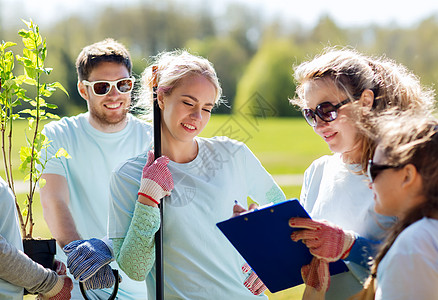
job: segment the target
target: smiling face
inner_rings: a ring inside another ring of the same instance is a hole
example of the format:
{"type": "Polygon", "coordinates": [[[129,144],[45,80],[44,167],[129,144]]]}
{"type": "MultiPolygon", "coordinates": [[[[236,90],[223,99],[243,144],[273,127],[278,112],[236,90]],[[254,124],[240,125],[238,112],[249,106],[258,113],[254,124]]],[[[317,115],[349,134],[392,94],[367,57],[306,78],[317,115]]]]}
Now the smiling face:
{"type": "Polygon", "coordinates": [[[202,76],[198,75],[192,75],[182,79],[178,82],[177,86],[173,88],[170,94],[159,93],[158,98],[162,114],[162,130],[163,138],[170,147],[175,146],[179,147],[183,144],[193,145],[195,136],[202,132],[210,118],[216,95],[216,91],[215,87],[209,80],[202,76]]]}
{"type": "MultiPolygon", "coordinates": [[[[389,168],[379,172],[378,175],[374,178],[373,182],[370,186],[373,190],[375,205],[374,210],[378,213],[389,216],[398,216],[403,209],[405,194],[401,192],[401,186],[403,178],[403,171],[397,168],[389,168]]],[[[384,165],[388,164],[385,154],[382,148],[378,146],[376,149],[373,160],[376,165],[384,165]]]]}
{"type": "MultiPolygon", "coordinates": [[[[338,116],[334,121],[328,122],[321,120],[318,116],[316,117],[317,123],[313,130],[321,136],[328,145],[331,151],[342,154],[344,160],[357,162],[360,157],[360,144],[358,135],[358,131],[351,117],[352,113],[352,108],[351,104],[345,104],[337,110],[338,116]]],[[[338,104],[348,98],[346,94],[337,88],[331,79],[319,79],[308,81],[303,84],[304,96],[306,107],[315,110],[316,106],[324,102],[329,102],[334,105],[338,104]]]]}
{"type": "MultiPolygon", "coordinates": [[[[116,132],[122,129],[126,126],[126,118],[131,102],[131,93],[123,94],[119,93],[115,87],[113,86],[109,93],[103,96],[98,96],[93,93],[90,86],[85,86],[81,81],[78,85],[78,89],[81,95],[87,102],[89,114],[89,121],[92,126],[97,129],[104,132],[116,132]]],[[[102,80],[113,81],[129,77],[128,69],[122,64],[111,62],[102,62],[92,70],[87,80],[90,82],[102,80]]]]}

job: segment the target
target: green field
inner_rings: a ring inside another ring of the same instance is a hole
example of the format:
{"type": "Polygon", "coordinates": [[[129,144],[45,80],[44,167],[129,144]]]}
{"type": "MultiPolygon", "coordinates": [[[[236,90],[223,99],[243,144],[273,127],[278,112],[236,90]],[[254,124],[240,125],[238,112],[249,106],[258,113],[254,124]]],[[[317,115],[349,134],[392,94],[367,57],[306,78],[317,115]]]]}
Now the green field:
{"type": "MultiPolygon", "coordinates": [[[[238,140],[244,141],[259,159],[267,170],[274,176],[292,174],[299,178],[312,161],[322,155],[330,153],[326,145],[313,131],[302,118],[294,119],[285,118],[255,119],[246,119],[242,117],[228,116],[219,116],[214,115],[201,136],[207,137],[218,135],[225,135],[238,140]]],[[[35,223],[35,236],[51,237],[43,219],[41,206],[37,197],[34,205],[35,223]]],[[[300,299],[304,287],[300,286],[295,288],[273,294],[267,293],[270,299],[278,300],[291,299],[300,299]]],[[[13,150],[17,155],[14,161],[15,169],[19,164],[18,151],[24,140],[26,122],[15,124],[15,138],[16,144],[13,150]]],[[[300,191],[300,182],[284,182],[280,185],[288,198],[298,198],[300,191]]],[[[23,175],[16,169],[14,172],[16,181],[22,181],[23,175]]],[[[2,176],[4,178],[3,163],[0,168],[2,176]]],[[[23,201],[26,195],[22,194],[18,197],[23,201]]],[[[24,297],[29,300],[32,297],[24,297]]]]}

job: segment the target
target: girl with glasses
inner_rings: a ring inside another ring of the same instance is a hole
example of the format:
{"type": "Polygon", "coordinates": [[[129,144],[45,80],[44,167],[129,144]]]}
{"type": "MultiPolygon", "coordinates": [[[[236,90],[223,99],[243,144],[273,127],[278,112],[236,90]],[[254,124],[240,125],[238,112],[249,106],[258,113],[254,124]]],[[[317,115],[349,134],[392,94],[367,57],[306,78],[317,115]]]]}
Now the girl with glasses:
{"type": "Polygon", "coordinates": [[[157,90],[157,98],[162,118],[162,150],[163,156],[154,161],[154,154],[148,151],[124,163],[113,172],[110,187],[109,237],[113,240],[116,259],[120,266],[131,278],[139,281],[146,280],[150,300],[155,298],[155,255],[154,236],[160,226],[160,209],[164,210],[163,231],[164,299],[267,299],[266,295],[259,295],[266,288],[246,266],[243,259],[216,226],[217,222],[230,218],[235,200],[246,204],[248,196],[260,204],[274,203],[285,200],[285,195],[249,149],[243,144],[225,137],[203,138],[198,137],[209,121],[212,110],[221,98],[221,90],[216,73],[209,61],[182,51],[161,53],[157,58],[155,65],[144,71],[142,81],[144,92],[140,96],[140,107],[151,107],[153,89],[157,90]],[[157,85],[153,87],[155,73],[157,85]]]}
{"type": "Polygon", "coordinates": [[[375,148],[373,141],[364,133],[365,129],[374,130],[366,124],[370,117],[391,107],[395,107],[401,110],[417,110],[428,111],[432,109],[433,93],[421,87],[418,78],[401,66],[388,59],[367,57],[353,50],[328,49],[322,54],[309,61],[303,63],[295,69],[295,77],[298,82],[297,92],[298,98],[291,102],[300,107],[306,120],[328,145],[333,154],[319,158],[306,170],[300,198],[301,203],[315,221],[294,218],[290,220],[290,226],[304,229],[293,234],[291,238],[296,241],[301,240],[307,245],[314,256],[311,264],[302,269],[306,287],[304,297],[314,297],[322,299],[327,290],[326,299],[346,299],[359,291],[369,272],[369,260],[376,252],[375,245],[380,242],[386,229],[395,222],[394,218],[381,215],[373,211],[373,195],[367,184],[366,170],[375,148]],[[329,277],[328,263],[343,258],[350,271],[329,277]]]}
{"type": "Polygon", "coordinates": [[[395,216],[399,219],[390,230],[385,241],[375,259],[370,278],[367,282],[366,287],[355,299],[400,300],[417,299],[436,299],[438,292],[438,181],[438,120],[421,115],[414,116],[407,114],[403,116],[391,116],[390,120],[384,119],[376,120],[379,130],[377,146],[370,170],[372,181],[370,185],[374,194],[375,211],[383,215],[395,216]]]}

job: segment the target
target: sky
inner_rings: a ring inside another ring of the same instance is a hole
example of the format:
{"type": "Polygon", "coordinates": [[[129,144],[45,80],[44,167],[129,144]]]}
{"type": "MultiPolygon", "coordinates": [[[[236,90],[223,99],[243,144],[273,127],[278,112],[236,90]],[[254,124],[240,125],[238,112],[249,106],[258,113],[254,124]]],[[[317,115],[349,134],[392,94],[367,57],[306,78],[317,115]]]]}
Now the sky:
{"type": "MultiPolygon", "coordinates": [[[[409,1],[399,0],[370,0],[364,1],[340,0],[212,0],[172,0],[181,3],[187,4],[189,8],[198,5],[204,5],[208,1],[210,6],[214,7],[215,12],[219,15],[224,12],[225,3],[243,3],[254,7],[261,12],[265,18],[276,18],[288,22],[296,22],[306,26],[314,26],[322,15],[330,15],[340,27],[361,26],[372,24],[385,25],[393,24],[404,27],[415,26],[420,21],[432,15],[438,15],[438,1],[424,0],[409,1]]],[[[40,25],[50,24],[71,13],[79,14],[87,16],[91,11],[95,11],[107,4],[124,8],[134,3],[149,2],[157,4],[164,0],[0,0],[0,12],[2,19],[2,24],[20,23],[19,18],[27,19],[31,18],[40,25]]]]}

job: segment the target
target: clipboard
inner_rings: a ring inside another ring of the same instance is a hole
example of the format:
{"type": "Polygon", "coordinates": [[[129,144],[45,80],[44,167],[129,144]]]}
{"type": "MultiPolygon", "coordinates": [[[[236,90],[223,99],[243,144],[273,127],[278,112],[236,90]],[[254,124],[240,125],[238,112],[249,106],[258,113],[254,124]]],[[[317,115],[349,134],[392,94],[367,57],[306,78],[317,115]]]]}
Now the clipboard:
{"type": "MultiPolygon", "coordinates": [[[[299,285],[304,283],[301,276],[301,267],[310,263],[313,257],[308,248],[301,241],[295,242],[290,238],[292,232],[300,229],[289,227],[288,220],[293,217],[311,218],[296,198],[271,205],[260,207],[254,210],[246,212],[236,217],[217,223],[217,226],[251,267],[267,287],[271,293],[273,293],[299,285]]],[[[333,275],[348,271],[346,264],[341,260],[329,264],[330,274],[333,275]]]]}

